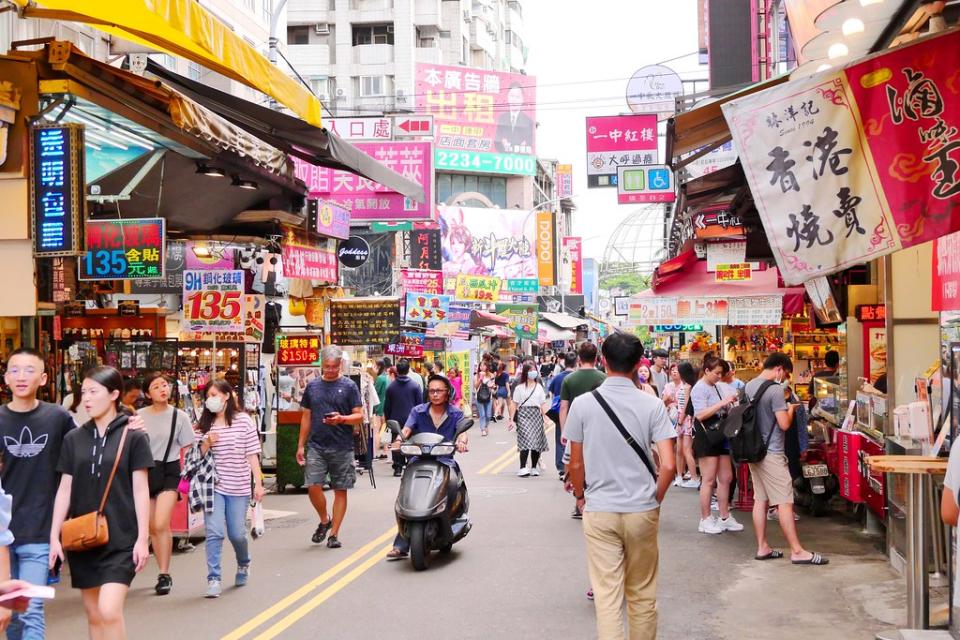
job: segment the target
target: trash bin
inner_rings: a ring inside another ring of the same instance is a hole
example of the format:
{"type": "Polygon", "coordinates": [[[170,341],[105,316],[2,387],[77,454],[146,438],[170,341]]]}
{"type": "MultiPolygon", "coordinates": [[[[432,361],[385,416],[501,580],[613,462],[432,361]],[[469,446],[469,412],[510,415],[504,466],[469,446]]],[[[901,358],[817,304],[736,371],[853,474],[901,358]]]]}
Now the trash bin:
{"type": "Polygon", "coordinates": [[[299,490],[304,486],[304,469],[297,463],[296,454],[302,413],[298,411],[279,411],[276,430],[276,489],[278,493],[283,493],[290,484],[299,490]]]}

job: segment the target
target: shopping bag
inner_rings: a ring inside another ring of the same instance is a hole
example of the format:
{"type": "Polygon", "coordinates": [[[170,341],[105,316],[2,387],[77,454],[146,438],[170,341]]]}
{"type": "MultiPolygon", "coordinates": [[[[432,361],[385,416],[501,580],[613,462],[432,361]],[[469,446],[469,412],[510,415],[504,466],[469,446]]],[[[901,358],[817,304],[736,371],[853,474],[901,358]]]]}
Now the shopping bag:
{"type": "Polygon", "coordinates": [[[253,539],[256,539],[263,536],[265,530],[265,526],[262,502],[251,501],[250,505],[249,516],[251,523],[251,535],[253,539]]]}

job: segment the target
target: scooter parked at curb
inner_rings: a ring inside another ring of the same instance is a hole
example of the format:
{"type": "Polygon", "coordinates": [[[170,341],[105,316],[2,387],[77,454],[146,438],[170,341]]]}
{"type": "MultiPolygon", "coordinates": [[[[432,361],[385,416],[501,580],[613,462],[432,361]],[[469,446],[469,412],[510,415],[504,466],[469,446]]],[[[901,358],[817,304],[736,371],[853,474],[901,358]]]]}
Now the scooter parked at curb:
{"type": "MultiPolygon", "coordinates": [[[[422,571],[429,567],[431,551],[436,550],[444,554],[449,553],[453,545],[467,535],[472,526],[468,518],[469,500],[466,485],[459,468],[438,458],[453,455],[456,450],[455,442],[446,441],[441,434],[420,433],[399,445],[402,454],[413,457],[403,472],[395,508],[399,532],[410,543],[410,559],[415,570],[422,571]]],[[[473,426],[473,419],[463,419],[458,423],[454,440],[473,426]]],[[[402,429],[397,421],[389,420],[386,427],[397,437],[402,429]]]]}

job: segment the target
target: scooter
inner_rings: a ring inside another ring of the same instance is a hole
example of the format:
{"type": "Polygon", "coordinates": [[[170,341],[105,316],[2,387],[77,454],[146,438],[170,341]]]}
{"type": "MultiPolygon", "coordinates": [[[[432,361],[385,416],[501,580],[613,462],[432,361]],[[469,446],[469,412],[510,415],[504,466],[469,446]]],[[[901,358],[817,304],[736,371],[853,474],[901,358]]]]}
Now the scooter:
{"type": "MultiPolygon", "coordinates": [[[[417,458],[406,466],[402,476],[395,510],[399,531],[410,544],[410,559],[415,570],[422,571],[429,567],[431,551],[436,550],[444,554],[449,553],[453,545],[468,534],[472,526],[468,518],[469,500],[466,485],[461,473],[455,468],[439,460],[439,456],[452,455],[456,450],[456,443],[447,441],[440,434],[420,433],[400,445],[400,453],[417,458]]],[[[454,440],[473,426],[473,420],[463,419],[458,423],[454,440]]],[[[396,435],[401,435],[399,422],[391,420],[387,422],[388,429],[396,435]]]]}
{"type": "Polygon", "coordinates": [[[812,516],[818,517],[826,513],[830,499],[839,490],[839,482],[837,477],[830,473],[823,450],[823,442],[813,443],[801,457],[802,477],[796,479],[794,485],[796,502],[808,508],[812,516]]]}

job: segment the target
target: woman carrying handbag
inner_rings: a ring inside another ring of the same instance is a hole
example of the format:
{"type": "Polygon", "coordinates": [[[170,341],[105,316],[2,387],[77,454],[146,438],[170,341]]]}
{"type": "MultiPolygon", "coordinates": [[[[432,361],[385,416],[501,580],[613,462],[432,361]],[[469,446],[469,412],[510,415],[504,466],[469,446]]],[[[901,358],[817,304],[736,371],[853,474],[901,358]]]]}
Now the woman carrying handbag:
{"type": "Polygon", "coordinates": [[[541,453],[549,450],[544,430],[544,416],[548,406],[544,389],[538,382],[538,370],[529,362],[523,365],[513,394],[511,417],[508,427],[512,429],[515,424],[517,431],[517,445],[520,452],[520,468],[517,474],[519,477],[540,476],[539,461],[541,453]],[[526,468],[529,455],[531,466],[526,468]]]}
{"type": "Polygon", "coordinates": [[[128,416],[121,412],[120,398],[124,387],[122,375],[113,367],[97,367],[87,372],[81,387],[82,401],[91,421],[65,435],[57,468],[62,475],[54,506],[50,544],[50,567],[67,555],[73,586],[81,591],[90,637],[106,640],[118,640],[126,638],[123,608],[128,589],[136,573],[143,569],[148,559],[149,507],[148,469],[154,464],[148,436],[142,431],[133,431],[127,428],[128,416]]]}

